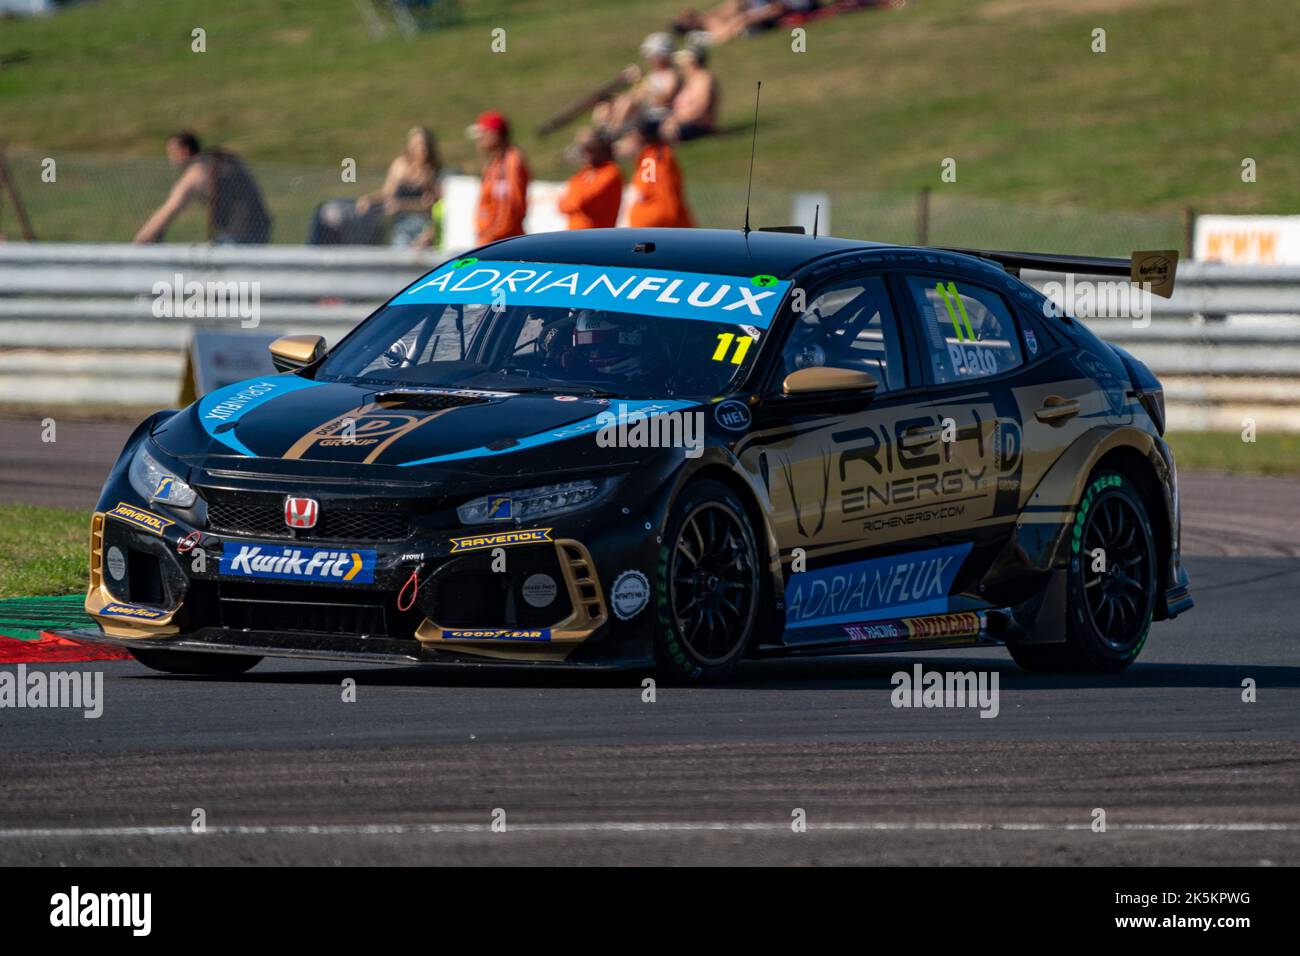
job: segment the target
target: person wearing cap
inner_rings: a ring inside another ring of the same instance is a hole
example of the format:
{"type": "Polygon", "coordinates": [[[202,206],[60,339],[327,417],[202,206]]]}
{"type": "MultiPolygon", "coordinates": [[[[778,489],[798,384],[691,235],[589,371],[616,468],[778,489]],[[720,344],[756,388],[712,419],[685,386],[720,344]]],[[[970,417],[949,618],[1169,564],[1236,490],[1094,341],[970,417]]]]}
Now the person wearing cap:
{"type": "Polygon", "coordinates": [[[481,244],[523,234],[527,205],[527,193],[530,176],[526,162],[521,151],[510,143],[508,122],[499,111],[491,110],[481,114],[468,132],[485,160],[476,217],[477,241],[481,244]]]}
{"type": "Polygon", "coordinates": [[[662,125],[661,130],[664,139],[671,142],[686,141],[708,135],[714,131],[718,112],[719,90],[717,78],[707,68],[707,52],[704,46],[689,44],[674,54],[673,60],[681,72],[682,87],[674,99],[671,112],[662,125]]]}
{"type": "Polygon", "coordinates": [[[568,229],[613,228],[616,224],[624,184],[621,171],[613,159],[608,141],[588,127],[579,132],[576,144],[582,155],[583,167],[568,180],[567,186],[558,203],[559,211],[568,216],[568,229]]]}
{"type": "Polygon", "coordinates": [[[637,125],[630,138],[636,157],[631,181],[637,195],[629,210],[628,224],[632,227],[693,227],[695,223],[685,200],[683,178],[671,147],[662,141],[657,123],[647,120],[637,125]]]}
{"type": "Polygon", "coordinates": [[[633,85],[631,89],[617,97],[612,102],[598,105],[593,115],[593,121],[598,127],[610,130],[619,130],[645,116],[660,120],[669,114],[672,102],[680,87],[680,80],[672,62],[674,46],[672,37],[668,33],[661,32],[648,35],[640,46],[641,57],[646,63],[645,70],[633,65],[623,72],[624,79],[633,85]]]}

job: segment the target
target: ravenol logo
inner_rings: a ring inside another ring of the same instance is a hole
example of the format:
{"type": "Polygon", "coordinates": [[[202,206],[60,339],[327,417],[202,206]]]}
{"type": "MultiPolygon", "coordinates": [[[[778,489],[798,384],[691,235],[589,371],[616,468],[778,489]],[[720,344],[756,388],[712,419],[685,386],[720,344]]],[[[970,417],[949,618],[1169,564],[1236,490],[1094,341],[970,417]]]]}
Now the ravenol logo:
{"type": "Polygon", "coordinates": [[[154,534],[161,536],[167,527],[175,523],[152,513],[124,503],[120,503],[107,514],[109,516],[144,529],[154,534]]]}
{"type": "Polygon", "coordinates": [[[504,532],[482,535],[451,538],[453,547],[450,553],[455,554],[468,551],[525,544],[544,543],[551,542],[551,528],[504,532]]]}
{"type": "Polygon", "coordinates": [[[348,551],[255,545],[240,545],[236,551],[225,551],[221,556],[220,571],[225,574],[251,577],[290,580],[310,580],[346,583],[373,583],[377,552],[373,550],[348,551]]]}
{"type": "Polygon", "coordinates": [[[525,630],[495,629],[486,629],[468,630],[444,630],[443,635],[443,640],[496,640],[519,641],[534,641],[545,642],[550,640],[551,633],[550,629],[525,630]]]}
{"type": "Polygon", "coordinates": [[[493,520],[505,520],[512,518],[512,499],[508,497],[497,497],[491,499],[488,517],[493,520]]]}
{"type": "Polygon", "coordinates": [[[99,610],[99,615],[131,618],[147,620],[157,620],[166,616],[168,612],[154,609],[118,603],[109,603],[99,610]]]}

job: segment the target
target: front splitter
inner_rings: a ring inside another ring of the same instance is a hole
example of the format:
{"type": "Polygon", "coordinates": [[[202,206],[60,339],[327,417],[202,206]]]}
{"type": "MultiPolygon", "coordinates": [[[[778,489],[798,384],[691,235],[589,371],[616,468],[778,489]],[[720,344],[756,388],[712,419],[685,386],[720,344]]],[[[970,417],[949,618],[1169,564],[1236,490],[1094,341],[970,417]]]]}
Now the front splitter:
{"type": "Polygon", "coordinates": [[[516,661],[476,657],[451,650],[430,648],[416,641],[292,632],[230,632],[211,628],[171,637],[141,639],[112,637],[96,629],[57,629],[49,633],[80,642],[135,649],[273,657],[291,659],[416,666],[486,669],[605,671],[634,670],[654,666],[651,660],[621,660],[586,662],[562,661],[516,661]]]}

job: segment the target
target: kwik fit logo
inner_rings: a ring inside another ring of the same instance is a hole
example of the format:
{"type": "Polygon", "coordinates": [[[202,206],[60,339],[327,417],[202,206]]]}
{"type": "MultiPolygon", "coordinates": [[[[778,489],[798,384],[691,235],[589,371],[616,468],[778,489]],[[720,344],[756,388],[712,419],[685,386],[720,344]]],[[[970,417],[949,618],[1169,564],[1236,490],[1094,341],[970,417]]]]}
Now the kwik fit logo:
{"type": "Polygon", "coordinates": [[[290,580],[308,580],[350,583],[373,583],[376,555],[375,550],[343,551],[257,545],[240,545],[236,550],[223,552],[220,568],[223,574],[251,577],[290,580]]]}

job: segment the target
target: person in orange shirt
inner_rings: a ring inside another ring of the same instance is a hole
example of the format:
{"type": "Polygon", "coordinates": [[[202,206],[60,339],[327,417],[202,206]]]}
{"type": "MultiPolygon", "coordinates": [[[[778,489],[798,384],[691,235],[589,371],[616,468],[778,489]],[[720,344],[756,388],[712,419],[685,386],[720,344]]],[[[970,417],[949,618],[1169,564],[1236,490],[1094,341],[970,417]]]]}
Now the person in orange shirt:
{"type": "Polygon", "coordinates": [[[636,157],[631,180],[637,195],[629,210],[628,224],[632,227],[694,227],[695,223],[685,199],[682,175],[671,148],[661,140],[657,121],[645,121],[637,126],[630,138],[630,144],[636,157]]]}
{"type": "Polygon", "coordinates": [[[611,228],[616,225],[623,189],[623,177],[618,165],[613,161],[608,141],[588,127],[578,134],[576,144],[581,152],[584,165],[568,182],[566,190],[558,202],[559,211],[568,215],[568,229],[611,228]]]}
{"type": "Polygon", "coordinates": [[[476,218],[477,236],[479,244],[524,234],[524,220],[527,210],[527,192],[530,176],[526,161],[518,148],[510,144],[508,123],[499,111],[487,111],[480,115],[469,131],[485,161],[476,218]]]}

